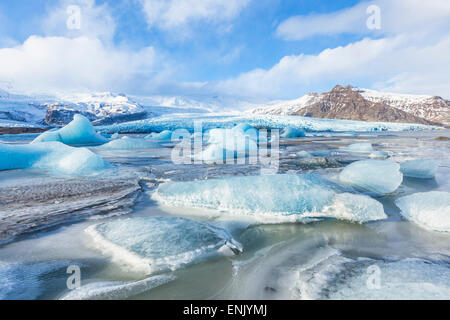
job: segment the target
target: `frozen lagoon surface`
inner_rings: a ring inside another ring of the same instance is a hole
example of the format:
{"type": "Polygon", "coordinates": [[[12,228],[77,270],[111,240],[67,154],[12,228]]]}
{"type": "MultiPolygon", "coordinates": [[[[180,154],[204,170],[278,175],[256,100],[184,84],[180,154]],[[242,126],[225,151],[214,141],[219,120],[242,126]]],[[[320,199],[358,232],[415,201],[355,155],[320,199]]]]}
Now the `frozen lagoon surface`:
{"type": "MultiPolygon", "coordinates": [[[[185,116],[177,116],[171,119],[162,117],[139,122],[99,128],[105,133],[127,132],[133,127],[138,134],[121,134],[119,141],[106,147],[83,146],[112,166],[97,171],[95,175],[60,175],[51,165],[20,168],[0,171],[0,298],[5,299],[340,299],[450,299],[450,235],[422,225],[405,216],[406,211],[426,222],[444,228],[445,217],[433,218],[433,211],[442,215],[446,206],[442,194],[450,193],[450,142],[436,138],[440,136],[450,137],[450,131],[424,129],[417,125],[359,123],[291,117],[198,117],[204,120],[204,150],[209,146],[207,130],[218,127],[231,128],[240,122],[239,130],[245,132],[253,126],[280,128],[293,126],[306,132],[306,137],[280,139],[279,168],[276,176],[260,176],[261,166],[247,162],[230,164],[176,164],[171,161],[172,148],[179,142],[144,139],[152,131],[159,132],[184,128],[192,133],[194,118],[185,116]],[[360,187],[341,183],[339,177],[342,171],[353,163],[369,160],[374,151],[399,164],[412,160],[436,160],[439,164],[432,179],[404,176],[399,187],[385,196],[360,187]],[[66,288],[67,268],[76,264],[81,269],[82,287],[74,292],[66,288]],[[285,213],[296,218],[307,212],[311,219],[294,221],[272,221],[268,219],[285,213]],[[128,266],[146,260],[158,261],[158,272],[128,266]],[[334,215],[317,210],[311,215],[310,208],[329,207],[337,199],[338,205],[332,206],[334,215]],[[423,200],[438,191],[440,201],[426,207],[423,200]],[[378,267],[380,271],[379,283],[367,284],[378,267]],[[258,221],[248,218],[258,211],[265,215],[258,221]]],[[[0,136],[0,143],[23,148],[39,135],[0,136]]]]}

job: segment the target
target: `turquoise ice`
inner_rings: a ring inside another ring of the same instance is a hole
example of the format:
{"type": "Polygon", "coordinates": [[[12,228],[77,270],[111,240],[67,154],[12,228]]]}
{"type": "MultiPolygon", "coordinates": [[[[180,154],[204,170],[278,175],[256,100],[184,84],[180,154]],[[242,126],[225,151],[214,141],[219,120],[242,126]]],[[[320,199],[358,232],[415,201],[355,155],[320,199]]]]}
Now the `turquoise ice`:
{"type": "Polygon", "coordinates": [[[108,139],[97,133],[89,120],[85,117],[81,115],[77,114],[74,117],[73,121],[68,124],[64,127],[60,129],[52,131],[48,131],[43,133],[36,138],[33,143],[41,142],[58,141],[68,145],[99,145],[108,142],[108,139]]]}
{"type": "Polygon", "coordinates": [[[0,170],[25,169],[43,169],[57,174],[78,175],[92,175],[110,165],[100,157],[87,148],[77,148],[68,146],[60,142],[40,142],[26,145],[16,145],[0,144],[0,170]]]}
{"type": "Polygon", "coordinates": [[[255,220],[260,223],[307,221],[320,218],[331,218],[347,220],[357,222],[364,222],[386,218],[381,204],[367,196],[350,194],[340,187],[317,175],[310,174],[296,175],[281,175],[248,176],[185,182],[169,182],[161,185],[154,194],[154,198],[164,205],[175,207],[185,207],[226,211],[221,215],[255,220]]]}

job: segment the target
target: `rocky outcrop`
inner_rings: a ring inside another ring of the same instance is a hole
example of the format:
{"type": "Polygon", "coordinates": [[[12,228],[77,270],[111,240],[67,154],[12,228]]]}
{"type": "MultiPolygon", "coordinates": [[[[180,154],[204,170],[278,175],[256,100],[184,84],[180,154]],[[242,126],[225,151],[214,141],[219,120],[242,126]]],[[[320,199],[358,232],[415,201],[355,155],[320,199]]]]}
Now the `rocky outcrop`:
{"type": "Polygon", "coordinates": [[[352,90],[351,86],[343,87],[337,84],[330,92],[323,94],[320,100],[293,113],[295,115],[319,118],[339,119],[350,120],[389,122],[417,123],[422,124],[433,124],[433,122],[413,115],[400,110],[383,103],[373,102],[366,99],[359,93],[352,90]]]}

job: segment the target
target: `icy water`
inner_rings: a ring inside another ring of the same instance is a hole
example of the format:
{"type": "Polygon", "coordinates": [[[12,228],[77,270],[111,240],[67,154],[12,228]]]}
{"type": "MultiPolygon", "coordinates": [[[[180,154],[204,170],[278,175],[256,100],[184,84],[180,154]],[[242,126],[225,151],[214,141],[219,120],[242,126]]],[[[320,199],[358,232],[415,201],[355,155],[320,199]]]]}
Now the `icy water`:
{"type": "MultiPolygon", "coordinates": [[[[200,212],[194,209],[161,207],[152,196],[160,184],[169,181],[190,181],[227,177],[259,175],[260,169],[257,165],[217,164],[182,165],[172,163],[170,154],[175,143],[159,142],[159,147],[142,150],[108,150],[90,149],[117,167],[98,176],[79,178],[53,175],[43,170],[13,170],[0,172],[0,299],[57,299],[72,293],[67,286],[67,280],[73,274],[67,272],[69,266],[79,266],[82,289],[74,298],[155,299],[393,299],[424,298],[450,299],[450,234],[427,230],[403,219],[394,200],[418,192],[439,191],[450,192],[450,141],[436,138],[440,136],[450,137],[450,131],[433,131],[338,134],[328,133],[280,141],[280,174],[316,173],[334,182],[343,168],[354,161],[368,158],[368,153],[340,152],[338,148],[361,142],[371,143],[376,150],[386,152],[392,160],[399,162],[412,159],[435,159],[440,163],[435,179],[405,178],[395,193],[384,196],[372,196],[383,205],[387,219],[363,224],[327,219],[304,223],[261,224],[232,219],[221,219],[227,214],[222,211],[200,212]],[[112,222],[104,226],[112,237],[120,233],[119,241],[134,251],[156,255],[167,249],[177,255],[180,248],[201,245],[202,241],[208,242],[208,251],[220,246],[229,246],[228,254],[202,255],[198,260],[188,256],[179,257],[180,261],[154,260],[151,278],[148,271],[135,267],[141,262],[126,254],[113,254],[100,246],[92,231],[100,232],[96,225],[112,222]],[[150,226],[151,234],[140,233],[139,226],[149,217],[183,217],[201,223],[185,225],[184,220],[175,220],[167,233],[150,226]],[[164,245],[149,253],[146,247],[126,242],[135,236],[143,238],[141,244],[158,242],[164,245]],[[317,152],[314,160],[301,158],[295,154],[300,151],[317,152]],[[243,247],[232,245],[230,236],[243,247]],[[213,229],[206,228],[202,223],[210,223],[213,229]]],[[[21,144],[30,142],[36,135],[0,136],[1,143],[21,144]]]]}

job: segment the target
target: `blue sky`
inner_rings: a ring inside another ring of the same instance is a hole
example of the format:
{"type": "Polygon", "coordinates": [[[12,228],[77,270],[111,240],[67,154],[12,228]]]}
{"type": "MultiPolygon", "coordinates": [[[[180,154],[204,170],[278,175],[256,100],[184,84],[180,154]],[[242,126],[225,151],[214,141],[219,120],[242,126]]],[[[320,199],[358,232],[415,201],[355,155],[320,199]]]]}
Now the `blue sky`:
{"type": "Polygon", "coordinates": [[[5,83],[17,90],[40,92],[65,91],[122,91],[134,94],[213,94],[272,99],[294,98],[311,91],[324,91],[339,83],[397,92],[436,94],[450,97],[449,73],[450,1],[434,0],[426,2],[415,0],[388,0],[374,1],[338,0],[333,1],[313,0],[105,0],[16,0],[0,2],[0,86],[5,83]],[[66,25],[69,4],[80,7],[81,30],[69,30],[66,25]],[[374,4],[380,11],[380,27],[369,29],[365,23],[373,15],[365,10],[374,4]]]}

